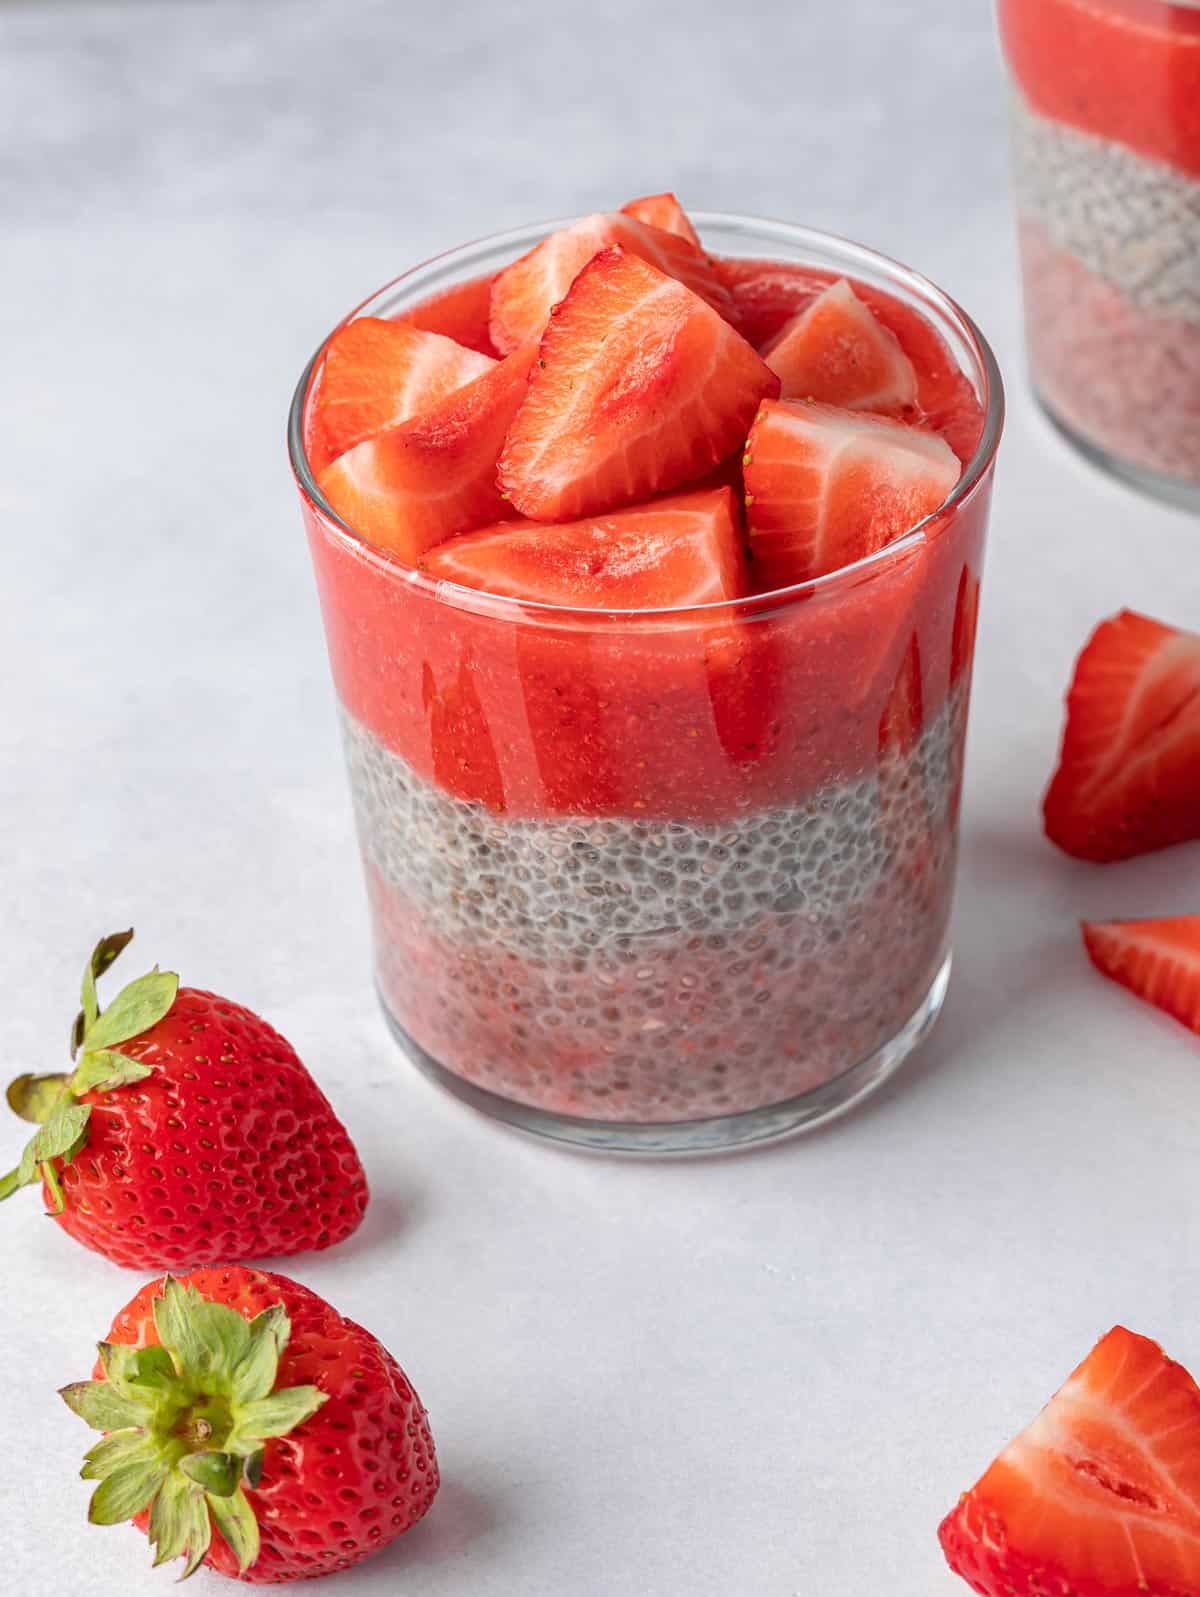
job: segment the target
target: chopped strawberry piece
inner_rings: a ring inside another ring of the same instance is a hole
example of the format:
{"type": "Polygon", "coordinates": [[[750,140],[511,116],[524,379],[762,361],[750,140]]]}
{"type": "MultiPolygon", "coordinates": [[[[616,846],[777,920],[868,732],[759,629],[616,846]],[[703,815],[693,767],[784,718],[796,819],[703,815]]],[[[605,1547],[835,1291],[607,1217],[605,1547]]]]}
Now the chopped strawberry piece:
{"type": "Polygon", "coordinates": [[[522,400],[537,345],[531,342],[444,400],[438,407],[361,443],[338,458],[318,478],[319,487],[337,514],[366,540],[414,565],[424,551],[452,535],[501,519],[509,510],[494,482],[496,462],[507,431],[522,400]]]}
{"type": "Polygon", "coordinates": [[[1200,915],[1082,924],[1084,943],[1094,965],[1104,974],[1200,1034],[1200,915]]]}
{"type": "Polygon", "coordinates": [[[1044,800],[1045,829],[1049,838],[1068,853],[1095,862],[1114,861],[1200,837],[1200,635],[1176,629],[1128,610],[1100,624],[1079,656],[1067,701],[1067,716],[1058,766],[1044,800]]]}
{"type": "Polygon", "coordinates": [[[621,213],[597,213],[553,234],[498,274],[492,289],[490,331],[495,348],[507,353],[530,335],[544,330],[553,307],[563,300],[582,269],[597,253],[618,245],[681,283],[722,312],[729,310],[730,296],[719,280],[713,262],[690,241],[621,213]]]}
{"type": "Polygon", "coordinates": [[[449,338],[400,323],[363,316],[341,327],[326,344],[319,387],[311,400],[314,434],[325,465],[361,442],[422,412],[434,410],[445,398],[496,365],[490,357],[465,348],[449,338]]]}
{"type": "Polygon", "coordinates": [[[553,314],[543,336],[527,394],[506,441],[499,468],[500,483],[519,511],[538,520],[574,519],[642,499],[699,477],[737,449],[763,395],[776,393],[779,380],[720,315],[681,284],[621,248],[611,248],[591,259],[553,314]]]}
{"type": "Polygon", "coordinates": [[[942,504],[960,476],[960,463],[944,440],[932,433],[891,419],[825,405],[790,401],[765,401],[758,412],[746,444],[743,466],[756,588],[772,588],[806,580],[849,565],[903,535],[942,504]]]}
{"type": "Polygon", "coordinates": [[[698,249],[702,248],[700,238],[674,192],[667,192],[641,197],[631,201],[622,207],[622,212],[640,221],[684,239],[698,249]]]}
{"type": "Polygon", "coordinates": [[[489,331],[492,274],[471,279],[434,294],[396,317],[397,321],[418,329],[441,334],[472,350],[495,357],[498,352],[491,342],[489,331]]]}
{"type": "Polygon", "coordinates": [[[495,593],[538,602],[613,609],[655,608],[697,605],[740,597],[744,590],[744,569],[733,494],[729,487],[666,497],[605,516],[556,525],[529,521],[502,524],[450,540],[429,552],[420,564],[430,576],[495,593]]]}
{"type": "Polygon", "coordinates": [[[894,413],[913,408],[917,400],[916,372],[896,337],[860,299],[845,279],[835,282],[786,324],[762,350],[764,360],[781,379],[781,396],[812,399],[852,409],[894,413]]]}
{"type": "MultiPolygon", "coordinates": [[[[916,374],[918,419],[927,427],[942,434],[964,464],[971,459],[981,439],[985,413],[972,385],[934,324],[920,311],[870,284],[854,283],[854,293],[895,337],[916,374]]],[[[761,350],[778,335],[786,324],[805,310],[834,280],[832,274],[788,262],[716,257],[714,262],[719,278],[731,295],[732,307],[728,314],[745,338],[761,350]]]]}
{"type": "Polygon", "coordinates": [[[950,1567],[984,1597],[1186,1597],[1200,1590],[1200,1390],[1184,1368],[1167,1357],[1155,1342],[1119,1327],[1107,1333],[1033,1423],[1007,1447],[941,1524],[939,1538],[950,1567]]]}

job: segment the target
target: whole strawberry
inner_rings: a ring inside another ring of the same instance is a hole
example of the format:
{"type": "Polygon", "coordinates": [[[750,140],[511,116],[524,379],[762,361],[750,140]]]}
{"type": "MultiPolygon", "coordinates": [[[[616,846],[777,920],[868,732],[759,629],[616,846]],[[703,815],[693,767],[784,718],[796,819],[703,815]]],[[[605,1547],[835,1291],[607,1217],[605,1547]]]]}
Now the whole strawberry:
{"type": "Polygon", "coordinates": [[[439,1473],[425,1409],[398,1364],[376,1338],[303,1286],[285,1277],[242,1267],[226,1267],[151,1281],[117,1314],[91,1379],[61,1389],[68,1406],[105,1437],[87,1453],[82,1477],[99,1482],[88,1509],[91,1523],[113,1524],[132,1519],[155,1544],[155,1565],[184,1556],[184,1578],[202,1564],[252,1583],[276,1583],[342,1571],[389,1544],[427,1513],[439,1485],[439,1473]]]}
{"type": "Polygon", "coordinates": [[[155,1270],[321,1249],[346,1239],[359,1224],[368,1200],[367,1182],[355,1149],[327,1100],[288,1042],[250,1010],[204,991],[179,987],[177,975],[156,969],[125,987],[101,1013],[95,984],[133,936],[125,931],[99,943],[82,980],[82,1008],[72,1034],[73,1074],[20,1077],[7,1091],[10,1105],[39,1126],[16,1169],[0,1180],[0,1199],[41,1178],[48,1212],[74,1238],[125,1267],[155,1270]]]}

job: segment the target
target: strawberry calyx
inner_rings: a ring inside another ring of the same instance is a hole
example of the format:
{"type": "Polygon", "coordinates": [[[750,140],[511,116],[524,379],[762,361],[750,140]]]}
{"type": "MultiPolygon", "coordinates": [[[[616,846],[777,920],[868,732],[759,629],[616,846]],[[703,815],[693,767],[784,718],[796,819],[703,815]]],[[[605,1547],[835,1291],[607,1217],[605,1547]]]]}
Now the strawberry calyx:
{"type": "Polygon", "coordinates": [[[59,1393],[70,1409],[104,1437],[87,1452],[80,1478],[99,1482],[89,1504],[89,1522],[114,1525],[145,1513],[156,1566],[182,1556],[186,1561],[180,1579],[189,1577],[206,1557],[215,1528],[228,1545],[244,1573],[259,1557],[259,1523],[244,1489],[261,1481],[265,1441],[287,1435],[318,1411],[327,1398],[314,1384],[277,1388],[279,1360],[291,1336],[290,1320],[281,1302],[273,1304],[249,1321],[231,1307],[205,1299],[196,1289],[167,1275],[152,1308],[159,1344],[139,1348],[117,1343],[99,1343],[102,1378],[67,1385],[59,1393]]]}
{"type": "Polygon", "coordinates": [[[0,1202],[23,1186],[44,1180],[54,1215],[63,1212],[64,1200],[59,1175],[86,1144],[92,1106],[79,1101],[89,1090],[109,1091],[147,1077],[152,1067],[120,1051],[120,1045],[141,1035],[170,1012],[180,983],[177,974],[154,969],[121,989],[105,1011],[98,1006],[97,982],[132,939],[132,929],[102,938],[88,961],[81,987],[81,1008],[71,1028],[70,1053],[76,1063],[73,1072],[19,1076],[7,1089],[6,1098],[14,1113],[39,1127],[25,1147],[18,1165],[0,1178],[0,1202]]]}

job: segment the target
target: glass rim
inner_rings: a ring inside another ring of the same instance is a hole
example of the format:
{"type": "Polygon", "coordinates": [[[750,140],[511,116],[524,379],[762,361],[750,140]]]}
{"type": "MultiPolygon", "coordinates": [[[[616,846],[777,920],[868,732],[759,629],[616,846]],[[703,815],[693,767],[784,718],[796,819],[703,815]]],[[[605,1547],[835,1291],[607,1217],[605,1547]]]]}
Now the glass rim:
{"type": "MultiPolygon", "coordinates": [[[[566,605],[495,594],[429,576],[374,545],[339,516],[318,488],[304,444],[304,411],[312,378],[330,337],[386,295],[413,279],[511,247],[523,253],[541,238],[580,219],[576,216],[525,225],[460,244],[415,263],[358,303],[325,336],[304,367],[289,407],[287,434],[290,468],[303,499],[341,542],[410,587],[452,607],[495,617],[542,619],[598,627],[608,620],[627,624],[711,621],[721,616],[772,611],[855,587],[929,542],[929,532],[969,501],[987,478],[999,446],[1006,412],[1003,377],[991,346],[971,316],[931,280],[893,258],[837,234],[777,220],[728,212],[696,210],[689,212],[703,237],[705,227],[718,227],[768,244],[777,240],[798,252],[834,250],[853,258],[932,305],[956,327],[976,361],[983,386],[984,425],[978,445],[947,498],[901,538],[843,568],[777,589],[697,605],[624,608],[566,605]]],[[[801,259],[786,263],[803,267],[801,259]]]]}

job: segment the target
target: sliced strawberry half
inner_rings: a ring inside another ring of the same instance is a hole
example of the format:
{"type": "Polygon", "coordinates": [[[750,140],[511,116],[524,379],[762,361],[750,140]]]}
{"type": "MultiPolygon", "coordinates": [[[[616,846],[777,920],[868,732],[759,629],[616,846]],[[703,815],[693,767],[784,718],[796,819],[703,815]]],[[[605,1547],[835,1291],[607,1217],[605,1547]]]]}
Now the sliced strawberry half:
{"type": "Polygon", "coordinates": [[[581,270],[599,252],[618,245],[683,284],[723,313],[731,307],[730,295],[720,281],[713,262],[691,241],[622,213],[597,213],[549,236],[499,274],[492,287],[490,329],[495,348],[507,353],[530,335],[544,330],[553,307],[563,300],[581,270]]]}
{"type": "Polygon", "coordinates": [[[1200,635],[1176,629],[1136,613],[1125,610],[1099,625],[1078,659],[1067,700],[1067,716],[1058,766],[1044,800],[1045,829],[1049,838],[1068,853],[1095,862],[1114,861],[1200,837],[1200,635]]]}
{"type": "Polygon", "coordinates": [[[603,251],[589,262],[553,314],[543,336],[527,394],[506,441],[499,468],[500,483],[519,511],[534,519],[553,521],[587,516],[650,496],[701,476],[737,449],[763,396],[777,391],[778,379],[727,322],[697,295],[644,261],[618,247],[603,251]]]}
{"type": "Polygon", "coordinates": [[[1085,947],[1094,965],[1104,974],[1200,1034],[1200,915],[1081,924],[1085,947]]]}
{"type": "Polygon", "coordinates": [[[744,567],[732,489],[726,488],[669,496],[609,515],[560,524],[526,521],[503,524],[455,538],[429,551],[420,564],[430,576],[494,593],[538,602],[610,609],[656,608],[697,605],[739,597],[744,591],[744,567]]]}
{"type": "Polygon", "coordinates": [[[1200,1391],[1185,1368],[1167,1358],[1157,1343],[1119,1327],[1106,1335],[1032,1424],[1007,1447],[943,1523],[938,1534],[950,1567],[985,1597],[1189,1597],[1200,1591],[1200,1391]]]}
{"type": "Polygon", "coordinates": [[[766,400],[758,412],[746,444],[743,466],[755,586],[768,589],[802,581],[836,570],[870,554],[904,534],[941,505],[960,477],[960,461],[938,435],[891,419],[822,404],[766,400]]]}
{"type": "Polygon", "coordinates": [[[501,519],[509,510],[495,483],[496,462],[507,431],[523,397],[537,345],[533,341],[445,399],[438,407],[361,443],[344,454],[318,476],[318,486],[337,514],[366,540],[414,565],[424,551],[452,535],[501,519]]]}
{"type": "Polygon", "coordinates": [[[765,361],[781,378],[781,396],[811,399],[847,408],[892,413],[910,410],[917,404],[918,388],[915,369],[896,337],[858,296],[844,278],[824,290],[813,302],[786,323],[779,333],[761,350],[765,361]]]}
{"type": "Polygon", "coordinates": [[[434,294],[396,317],[397,321],[422,330],[438,333],[451,338],[468,348],[494,357],[498,353],[491,341],[489,331],[491,289],[495,273],[471,279],[434,294]]]}
{"type": "Polygon", "coordinates": [[[312,399],[314,437],[324,465],[363,441],[420,413],[435,409],[444,399],[495,366],[495,361],[442,335],[392,321],[363,316],[336,331],[326,345],[320,383],[312,399]]]}
{"type": "Polygon", "coordinates": [[[662,193],[640,197],[629,202],[621,208],[623,213],[649,225],[683,238],[698,249],[702,248],[700,239],[694,227],[675,194],[669,191],[662,193]]]}

